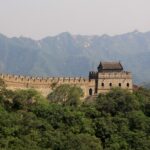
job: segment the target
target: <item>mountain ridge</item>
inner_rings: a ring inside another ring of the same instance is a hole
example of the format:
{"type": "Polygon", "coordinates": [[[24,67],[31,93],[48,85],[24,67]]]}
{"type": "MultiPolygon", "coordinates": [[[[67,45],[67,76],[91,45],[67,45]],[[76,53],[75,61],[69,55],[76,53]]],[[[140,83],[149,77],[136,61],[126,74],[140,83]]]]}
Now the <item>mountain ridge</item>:
{"type": "Polygon", "coordinates": [[[51,76],[88,76],[88,72],[91,70],[95,70],[99,63],[99,61],[110,60],[114,60],[121,61],[125,67],[123,67],[127,70],[132,71],[135,82],[139,83],[147,81],[150,82],[150,76],[149,78],[150,70],[149,66],[150,62],[150,32],[144,33],[137,31],[112,36],[106,35],[99,36],[97,35],[73,35],[67,32],[61,33],[55,36],[48,36],[39,40],[33,40],[32,38],[20,37],[13,37],[9,38],[1,33],[0,36],[0,72],[16,74],[30,75],[51,76]]]}

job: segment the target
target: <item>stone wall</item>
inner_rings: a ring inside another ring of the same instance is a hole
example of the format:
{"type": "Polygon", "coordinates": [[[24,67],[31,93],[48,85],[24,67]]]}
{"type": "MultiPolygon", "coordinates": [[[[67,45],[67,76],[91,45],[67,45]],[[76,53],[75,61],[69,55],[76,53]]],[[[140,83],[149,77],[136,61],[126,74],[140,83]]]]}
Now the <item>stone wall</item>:
{"type": "Polygon", "coordinates": [[[133,86],[132,80],[132,76],[130,72],[126,72],[125,71],[121,72],[111,72],[99,73],[98,76],[98,93],[105,93],[109,91],[111,89],[115,87],[119,87],[123,89],[127,89],[132,92],[133,86]]]}
{"type": "Polygon", "coordinates": [[[111,89],[115,87],[119,87],[125,89],[127,89],[132,92],[133,87],[132,82],[132,76],[130,72],[120,71],[122,72],[90,72],[89,75],[89,80],[88,78],[78,77],[36,77],[28,76],[12,75],[6,74],[8,75],[1,74],[0,77],[1,78],[5,81],[6,84],[8,89],[14,90],[21,89],[26,89],[33,88],[40,92],[43,96],[47,96],[52,90],[53,85],[56,84],[56,86],[62,85],[63,84],[67,84],[76,86],[81,87],[84,93],[84,98],[88,97],[91,94],[89,93],[93,93],[91,95],[102,93],[106,93],[107,92],[111,89]]]}
{"type": "Polygon", "coordinates": [[[77,86],[81,87],[84,93],[84,97],[87,97],[89,94],[89,88],[95,86],[95,82],[92,80],[93,81],[89,81],[89,79],[81,77],[44,77],[36,77],[28,76],[12,75],[6,74],[8,75],[2,74],[1,73],[0,78],[2,78],[5,82],[6,84],[8,89],[14,90],[19,89],[24,89],[33,88],[40,92],[41,92],[42,95],[47,96],[52,90],[52,86],[55,82],[56,86],[58,86],[64,84],[76,85],[77,86]]]}

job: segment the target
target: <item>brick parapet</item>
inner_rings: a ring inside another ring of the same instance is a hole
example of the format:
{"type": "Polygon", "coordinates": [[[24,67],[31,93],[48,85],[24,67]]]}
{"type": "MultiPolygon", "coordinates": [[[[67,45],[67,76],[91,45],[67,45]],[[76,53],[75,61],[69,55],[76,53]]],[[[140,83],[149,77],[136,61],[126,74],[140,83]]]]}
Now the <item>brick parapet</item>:
{"type": "Polygon", "coordinates": [[[90,81],[86,78],[80,77],[40,77],[26,76],[14,75],[4,74],[0,74],[0,79],[1,77],[4,81],[18,83],[26,83],[41,84],[47,84],[56,82],[57,83],[87,83],[90,81]]]}
{"type": "Polygon", "coordinates": [[[101,79],[121,79],[119,78],[131,79],[132,77],[131,73],[130,72],[126,72],[125,71],[121,72],[107,72],[99,73],[98,78],[101,79]]]}

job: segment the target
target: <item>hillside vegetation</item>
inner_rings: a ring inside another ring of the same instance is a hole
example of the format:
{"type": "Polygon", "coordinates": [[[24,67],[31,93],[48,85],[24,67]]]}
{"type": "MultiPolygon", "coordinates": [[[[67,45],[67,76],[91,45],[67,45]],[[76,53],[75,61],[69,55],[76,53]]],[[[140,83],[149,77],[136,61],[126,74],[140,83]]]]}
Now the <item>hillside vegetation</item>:
{"type": "Polygon", "coordinates": [[[139,89],[138,91],[131,94],[126,91],[118,89],[114,89],[109,93],[105,95],[99,95],[97,99],[91,103],[81,103],[80,97],[83,95],[82,91],[77,87],[70,87],[67,85],[55,88],[53,93],[49,94],[48,99],[43,98],[40,94],[32,89],[30,90],[20,90],[15,92],[7,90],[2,80],[0,85],[0,149],[5,150],[93,150],[150,150],[150,91],[146,89],[139,89]]]}
{"type": "Polygon", "coordinates": [[[134,80],[139,83],[146,82],[150,82],[150,66],[149,68],[150,60],[150,32],[143,33],[135,31],[135,32],[128,33],[120,35],[112,36],[105,35],[101,36],[90,36],[72,35],[68,33],[62,33],[56,36],[51,37],[47,37],[40,40],[35,40],[28,38],[23,37],[15,38],[9,38],[3,35],[0,35],[0,72],[5,73],[9,73],[26,75],[55,76],[88,76],[88,72],[96,69],[100,61],[106,61],[114,60],[121,61],[127,70],[132,71],[134,76],[134,80]]]}

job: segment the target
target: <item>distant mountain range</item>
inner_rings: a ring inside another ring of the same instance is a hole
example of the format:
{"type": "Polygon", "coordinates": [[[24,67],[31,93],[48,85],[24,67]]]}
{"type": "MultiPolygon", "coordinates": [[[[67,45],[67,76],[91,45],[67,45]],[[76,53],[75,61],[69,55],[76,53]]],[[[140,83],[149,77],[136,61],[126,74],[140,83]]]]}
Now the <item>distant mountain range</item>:
{"type": "Polygon", "coordinates": [[[122,62],[126,70],[132,71],[134,79],[137,83],[150,82],[150,32],[143,33],[136,31],[133,32],[114,36],[105,35],[99,36],[92,36],[72,35],[66,32],[52,37],[47,37],[43,39],[39,40],[35,40],[28,38],[23,37],[15,38],[17,37],[9,38],[1,34],[0,35],[0,72],[2,73],[21,74],[25,75],[56,76],[88,76],[88,72],[96,69],[100,61],[113,60],[118,60],[122,62]]]}

